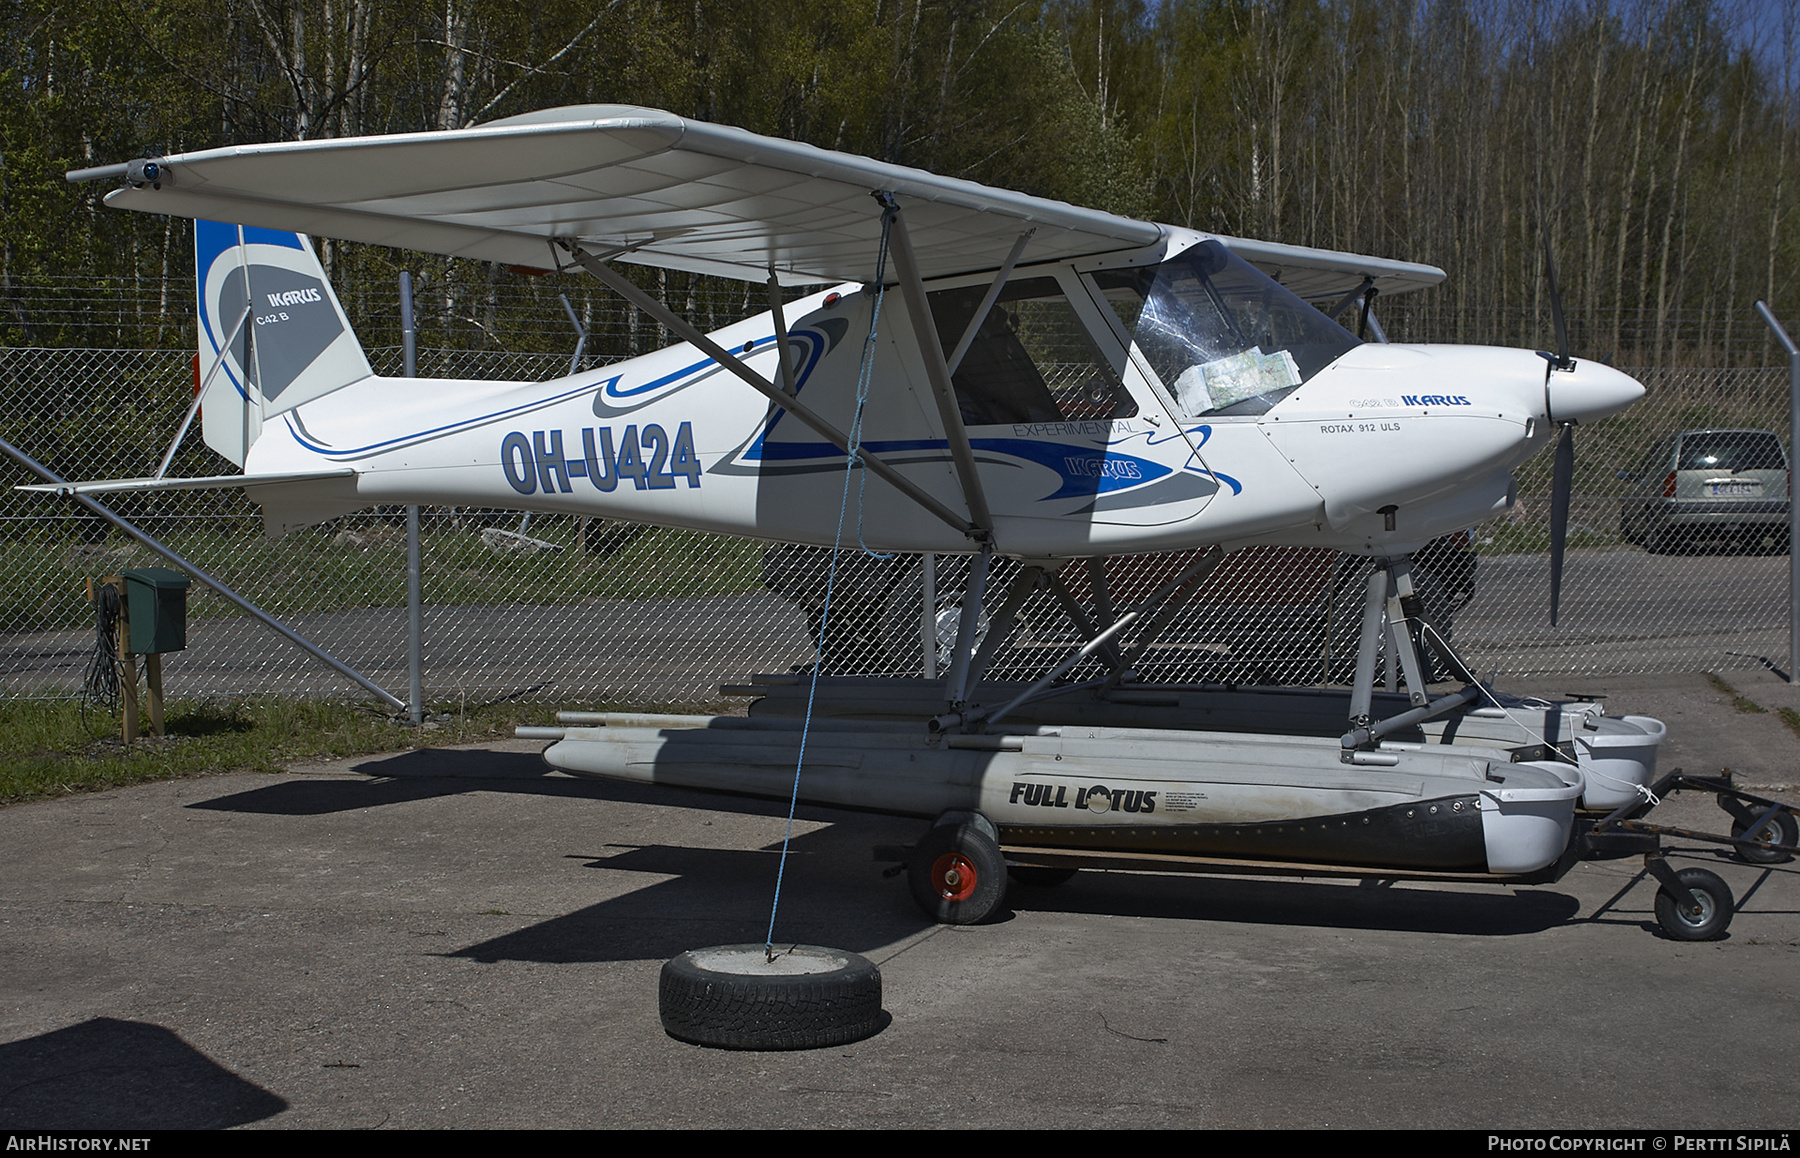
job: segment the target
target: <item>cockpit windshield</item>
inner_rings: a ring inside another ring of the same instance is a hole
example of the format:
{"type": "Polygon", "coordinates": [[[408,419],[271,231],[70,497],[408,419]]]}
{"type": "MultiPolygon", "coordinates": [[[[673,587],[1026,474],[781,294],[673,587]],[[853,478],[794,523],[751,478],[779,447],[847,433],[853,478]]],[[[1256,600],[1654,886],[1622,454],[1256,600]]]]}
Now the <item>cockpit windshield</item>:
{"type": "Polygon", "coordinates": [[[1132,335],[1136,346],[1187,417],[1261,414],[1360,341],[1342,327],[1214,240],[1206,241],[1159,265],[1097,272],[1092,278],[1132,335]]]}

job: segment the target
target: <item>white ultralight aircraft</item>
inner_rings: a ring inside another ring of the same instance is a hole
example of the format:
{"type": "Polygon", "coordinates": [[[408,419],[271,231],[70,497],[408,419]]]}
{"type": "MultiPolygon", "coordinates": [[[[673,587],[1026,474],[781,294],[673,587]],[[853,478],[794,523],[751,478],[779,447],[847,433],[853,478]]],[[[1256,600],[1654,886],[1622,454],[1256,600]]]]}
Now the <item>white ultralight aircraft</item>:
{"type": "MultiPolygon", "coordinates": [[[[1408,551],[1505,509],[1515,469],[1569,426],[1620,411],[1644,390],[1606,365],[1524,350],[1366,342],[1333,319],[1350,309],[1380,339],[1372,300],[1440,282],[1433,266],[1224,237],[1111,215],[632,106],[588,106],[533,113],[466,130],[220,148],[77,172],[70,179],[123,178],[110,206],[196,218],[203,435],[242,475],[100,481],[42,488],[84,493],[243,485],[276,535],[375,504],[450,504],[590,515],[825,546],[860,536],[872,550],[971,555],[955,647],[942,680],[824,681],[799,797],[938,820],[906,859],[919,903],[940,920],[980,921],[1000,905],[1008,875],[1043,882],[1086,864],[1525,880],[1559,871],[1578,804],[1610,808],[1649,779],[1662,725],[1581,704],[1509,711],[1476,684],[1432,700],[1419,666],[1408,551]],[[547,382],[392,379],[375,375],[304,233],[522,266],[585,269],[684,339],[666,350],[547,382]],[[1225,553],[1246,543],[1321,546],[1372,556],[1354,687],[1336,699],[1137,684],[1130,663],[1225,553]],[[612,268],[620,261],[768,283],[770,312],[706,334],[612,268]],[[982,672],[1027,594],[1050,586],[1086,644],[1030,686],[983,683],[982,672]],[[1077,602],[1055,572],[1072,559],[1205,548],[1150,604],[1119,614],[1090,565],[1091,603],[1077,602]],[[1376,696],[1374,674],[1383,648],[1406,672],[1407,696],[1376,696]],[[985,597],[994,558],[1015,560],[1003,599],[985,597]],[[1058,680],[1088,655],[1109,674],[1074,686],[1058,680]],[[831,286],[784,303],[781,286],[831,286]],[[851,447],[864,478],[844,495],[851,447]]],[[[742,718],[565,715],[545,759],[578,773],[787,798],[794,779],[804,701],[791,686],[742,718]]]]}

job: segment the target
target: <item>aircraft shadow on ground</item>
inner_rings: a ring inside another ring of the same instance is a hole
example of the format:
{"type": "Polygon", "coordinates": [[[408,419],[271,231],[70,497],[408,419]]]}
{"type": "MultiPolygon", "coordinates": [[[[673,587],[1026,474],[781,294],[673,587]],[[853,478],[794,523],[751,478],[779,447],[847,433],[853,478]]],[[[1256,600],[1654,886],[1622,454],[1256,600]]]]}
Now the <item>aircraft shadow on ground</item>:
{"type": "MultiPolygon", "coordinates": [[[[610,847],[582,861],[597,871],[668,878],[585,908],[470,946],[448,955],[490,963],[506,960],[564,963],[665,958],[705,945],[763,943],[767,936],[779,858],[779,845],[754,851],[657,845],[610,847]]],[[[850,815],[842,823],[795,837],[784,871],[775,939],[781,943],[821,944],[867,954],[917,933],[931,924],[913,904],[904,881],[881,879],[882,866],[870,859],[870,846],[899,839],[894,830],[876,830],[886,818],[850,815]]]]}
{"type": "MultiPolygon", "coordinates": [[[[1498,892],[1359,887],[1334,881],[1278,881],[1118,872],[1086,872],[1058,889],[1011,888],[1007,902],[1012,910],[1330,928],[1404,931],[1472,936],[1506,936],[1538,932],[1575,919],[1581,905],[1573,896],[1541,887],[1498,892]]],[[[763,941],[776,871],[775,849],[731,850],[660,845],[606,848],[583,857],[595,870],[669,877],[617,897],[460,950],[453,955],[484,961],[582,962],[668,957],[700,945],[763,941]]],[[[687,807],[771,817],[785,815],[784,803],[754,798],[557,775],[534,754],[426,749],[369,760],[354,767],[370,779],[294,780],[193,804],[191,808],[276,815],[319,815],[482,791],[687,807]]],[[[887,880],[868,854],[873,845],[907,843],[923,831],[920,821],[805,806],[800,815],[833,823],[796,839],[786,873],[778,938],[869,951],[920,931],[929,924],[912,903],[904,880],[887,880]]]]}
{"type": "Polygon", "coordinates": [[[226,1070],[166,1028],[152,1024],[108,1018],[95,1018],[72,1026],[0,1046],[0,1129],[218,1129],[262,1121],[288,1109],[287,1101],[226,1070]]]}
{"type": "MultiPolygon", "coordinates": [[[[1022,911],[1489,937],[1537,933],[1573,921],[1581,907],[1576,897],[1542,889],[1519,889],[1507,894],[1398,888],[1362,888],[1349,884],[1094,872],[1058,889],[1013,888],[997,924],[1022,911]]],[[[451,953],[487,963],[509,960],[561,963],[669,957],[702,945],[763,942],[775,873],[775,850],[746,851],[644,845],[590,860],[593,869],[654,874],[673,878],[451,953]]],[[[777,941],[825,944],[868,954],[931,926],[913,904],[904,881],[882,879],[879,867],[853,858],[852,850],[817,847],[829,836],[838,844],[856,843],[827,828],[798,839],[786,871],[777,941]]]]}
{"type": "Polygon", "coordinates": [[[1536,933],[1572,921],[1581,909],[1578,898],[1545,888],[1520,888],[1507,893],[1392,887],[1359,887],[1355,882],[1254,880],[1213,876],[1184,876],[1123,873],[1083,874],[1055,889],[1012,888],[1007,901],[1014,910],[1147,917],[1285,926],[1398,931],[1486,937],[1536,933]]]}
{"type": "MultiPolygon", "coordinates": [[[[271,815],[323,815],[479,792],[500,792],[648,804],[691,803],[700,795],[695,792],[612,781],[586,780],[556,773],[532,753],[422,749],[393,756],[373,757],[351,769],[369,779],[295,779],[187,805],[192,809],[271,815]]],[[[734,797],[734,809],[783,816],[786,808],[773,802],[734,797]]]]}

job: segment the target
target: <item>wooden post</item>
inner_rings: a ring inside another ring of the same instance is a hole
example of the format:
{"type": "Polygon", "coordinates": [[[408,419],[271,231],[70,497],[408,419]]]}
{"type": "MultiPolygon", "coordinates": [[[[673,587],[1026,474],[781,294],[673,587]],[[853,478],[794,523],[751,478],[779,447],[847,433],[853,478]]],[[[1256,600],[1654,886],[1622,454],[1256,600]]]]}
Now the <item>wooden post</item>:
{"type": "Polygon", "coordinates": [[[151,730],[158,737],[164,736],[164,708],[161,672],[160,654],[152,653],[145,656],[145,666],[148,695],[151,730]]]}

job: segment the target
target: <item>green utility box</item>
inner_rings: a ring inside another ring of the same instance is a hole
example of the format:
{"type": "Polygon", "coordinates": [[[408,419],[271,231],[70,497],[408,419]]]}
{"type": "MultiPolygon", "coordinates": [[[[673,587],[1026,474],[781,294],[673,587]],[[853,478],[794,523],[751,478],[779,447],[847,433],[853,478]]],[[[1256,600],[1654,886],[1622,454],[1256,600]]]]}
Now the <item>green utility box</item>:
{"type": "Polygon", "coordinates": [[[125,583],[130,630],[129,647],[132,653],[146,655],[185,650],[185,606],[190,577],[170,569],[153,567],[122,571],[125,583]]]}

